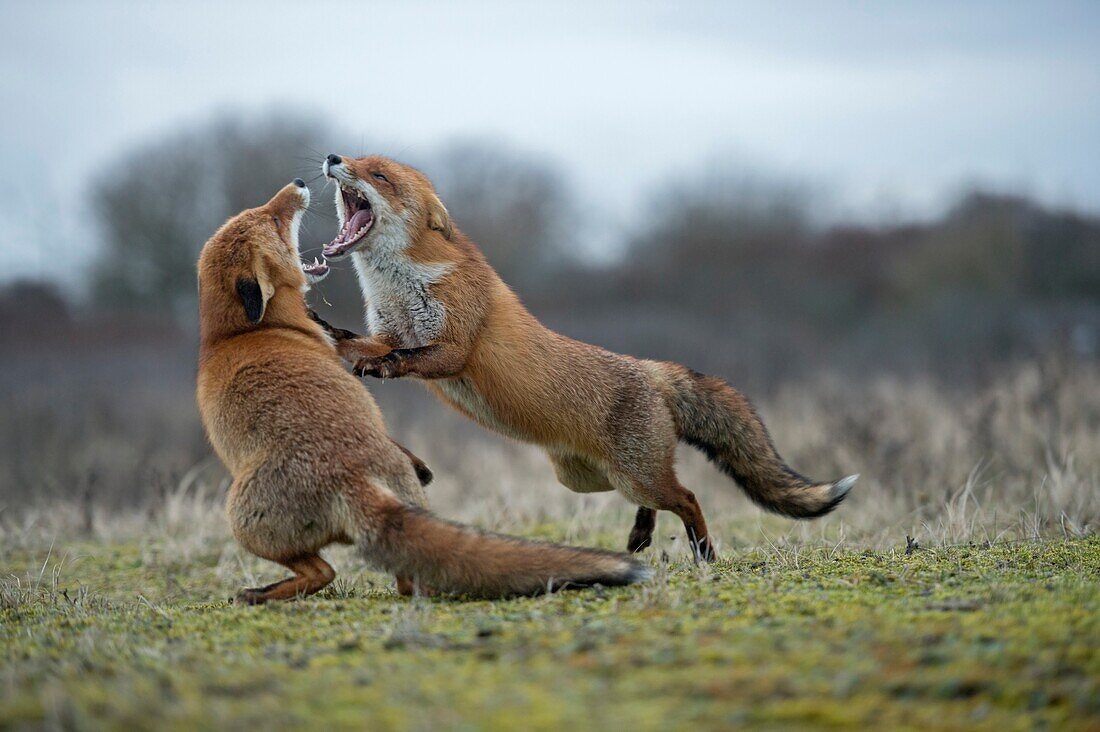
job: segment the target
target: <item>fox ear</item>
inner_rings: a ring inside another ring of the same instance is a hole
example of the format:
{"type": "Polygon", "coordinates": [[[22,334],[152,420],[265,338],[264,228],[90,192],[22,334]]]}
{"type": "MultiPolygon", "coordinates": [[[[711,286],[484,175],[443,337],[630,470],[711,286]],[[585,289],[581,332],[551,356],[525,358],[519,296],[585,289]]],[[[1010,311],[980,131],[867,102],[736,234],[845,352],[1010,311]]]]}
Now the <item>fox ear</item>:
{"type": "Polygon", "coordinates": [[[237,281],[236,288],[247,318],[253,324],[258,323],[262,318],[265,306],[260,286],[256,279],[242,278],[237,281]]]}
{"type": "Polygon", "coordinates": [[[236,286],[237,292],[246,316],[250,323],[255,324],[259,323],[262,319],[266,309],[266,305],[273,293],[274,289],[267,276],[266,270],[261,261],[256,269],[254,278],[244,277],[237,280],[236,286]]]}
{"type": "Polygon", "coordinates": [[[431,195],[429,199],[428,208],[428,224],[430,228],[441,232],[446,239],[450,239],[452,234],[452,228],[448,211],[437,196],[431,195]]]}

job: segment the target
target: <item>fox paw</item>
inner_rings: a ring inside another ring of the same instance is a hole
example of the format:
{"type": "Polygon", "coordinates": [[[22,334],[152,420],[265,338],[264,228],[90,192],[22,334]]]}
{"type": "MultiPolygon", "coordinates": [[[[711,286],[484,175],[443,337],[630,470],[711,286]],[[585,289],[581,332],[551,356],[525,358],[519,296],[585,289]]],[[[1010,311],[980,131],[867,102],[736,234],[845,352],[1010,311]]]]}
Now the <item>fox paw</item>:
{"type": "Polygon", "coordinates": [[[359,335],[351,331],[345,329],[337,328],[323,319],[312,309],[307,309],[307,315],[311,320],[319,325],[332,339],[338,343],[345,341],[354,340],[361,337],[359,335]]]}
{"type": "Polygon", "coordinates": [[[629,536],[627,546],[627,552],[631,554],[639,553],[652,545],[652,530],[646,531],[633,530],[629,536]]]}
{"type": "Polygon", "coordinates": [[[371,376],[382,379],[395,378],[404,375],[403,360],[392,351],[384,356],[361,359],[355,363],[354,372],[358,377],[371,376]]]}

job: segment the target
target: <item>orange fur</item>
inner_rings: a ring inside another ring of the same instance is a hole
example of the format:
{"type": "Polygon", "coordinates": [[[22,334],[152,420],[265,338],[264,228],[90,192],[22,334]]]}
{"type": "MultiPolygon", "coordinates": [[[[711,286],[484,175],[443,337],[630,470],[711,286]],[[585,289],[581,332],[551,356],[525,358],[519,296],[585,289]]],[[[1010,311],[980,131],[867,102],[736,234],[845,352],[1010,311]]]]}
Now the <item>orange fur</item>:
{"type": "Polygon", "coordinates": [[[290,184],[263,206],[245,211],[227,222],[206,244],[198,262],[201,340],[197,394],[202,419],[213,447],[233,475],[226,511],[235,537],[249,552],[289,567],[295,576],[276,584],[242,591],[237,600],[255,603],[315,593],[331,582],[336,574],[318,553],[331,543],[354,543],[368,560],[396,574],[402,592],[421,587],[442,592],[495,596],[535,593],[568,585],[623,584],[645,577],[645,569],[621,555],[518,540],[482,532],[438,519],[427,512],[416,459],[389,438],[380,412],[369,392],[345,371],[329,336],[307,313],[303,295],[307,285],[298,260],[296,223],[308,204],[308,190],[290,184]]]}
{"type": "Polygon", "coordinates": [[[410,376],[421,378],[441,399],[489,429],[544,447],[562,484],[578,492],[616,490],[641,507],[627,548],[634,552],[650,544],[655,510],[671,510],[682,519],[699,557],[714,557],[702,512],[693,494],[678,483],[672,464],[679,439],[701,448],[764,508],[804,519],[826,513],[842,500],[855,479],[814,484],[791,470],[777,454],[765,428],[744,396],[720,380],[695,373],[677,364],[636,359],[567,338],[542,326],[484,259],[477,247],[454,226],[428,179],[417,170],[379,156],[352,159],[330,156],[323,169],[338,184],[337,203],[343,221],[349,205],[373,212],[374,222],[360,239],[325,249],[335,256],[352,256],[366,297],[368,337],[339,337],[336,347],[357,373],[387,378],[410,376]]]}

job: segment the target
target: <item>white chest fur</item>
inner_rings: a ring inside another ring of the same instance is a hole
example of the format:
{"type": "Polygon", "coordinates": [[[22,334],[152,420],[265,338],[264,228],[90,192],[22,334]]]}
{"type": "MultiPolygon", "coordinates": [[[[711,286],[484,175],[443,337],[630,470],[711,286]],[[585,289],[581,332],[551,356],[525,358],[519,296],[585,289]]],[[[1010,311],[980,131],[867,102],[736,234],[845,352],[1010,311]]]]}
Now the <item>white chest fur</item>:
{"type": "Polygon", "coordinates": [[[366,307],[366,321],[371,335],[389,335],[398,340],[404,348],[427,345],[438,340],[443,331],[445,319],[445,305],[431,294],[431,285],[443,278],[452,268],[447,264],[423,264],[414,262],[399,253],[383,257],[357,251],[353,257],[366,307]]]}

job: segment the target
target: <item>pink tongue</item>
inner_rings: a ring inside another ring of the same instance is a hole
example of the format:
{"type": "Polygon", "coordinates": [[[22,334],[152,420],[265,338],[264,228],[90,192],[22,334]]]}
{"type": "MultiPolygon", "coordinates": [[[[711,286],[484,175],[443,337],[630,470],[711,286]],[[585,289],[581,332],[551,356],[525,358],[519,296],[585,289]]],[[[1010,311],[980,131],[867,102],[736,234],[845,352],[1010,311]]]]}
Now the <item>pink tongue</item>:
{"type": "Polygon", "coordinates": [[[372,212],[368,210],[361,210],[355,212],[349,220],[343,226],[335,239],[324,249],[326,256],[333,256],[356,241],[358,232],[364,227],[369,225],[372,221],[372,212]]]}
{"type": "Polygon", "coordinates": [[[368,223],[372,215],[370,211],[366,210],[358,210],[352,217],[345,226],[345,230],[347,231],[349,236],[355,234],[361,228],[368,223]]]}

